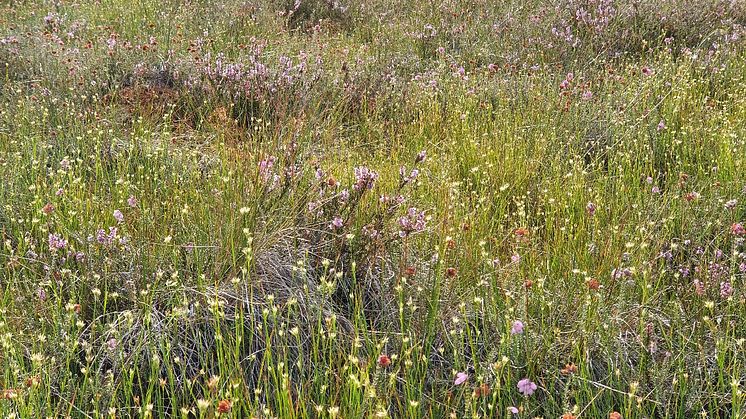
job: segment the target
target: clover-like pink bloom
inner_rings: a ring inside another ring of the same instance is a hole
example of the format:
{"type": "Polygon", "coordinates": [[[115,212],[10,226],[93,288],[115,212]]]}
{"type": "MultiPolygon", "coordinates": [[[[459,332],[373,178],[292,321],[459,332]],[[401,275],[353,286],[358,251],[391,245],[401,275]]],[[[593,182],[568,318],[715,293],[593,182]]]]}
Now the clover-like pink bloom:
{"type": "Polygon", "coordinates": [[[519,391],[525,395],[523,396],[529,396],[533,394],[537,389],[537,385],[528,378],[524,378],[517,383],[517,387],[519,391]]]}

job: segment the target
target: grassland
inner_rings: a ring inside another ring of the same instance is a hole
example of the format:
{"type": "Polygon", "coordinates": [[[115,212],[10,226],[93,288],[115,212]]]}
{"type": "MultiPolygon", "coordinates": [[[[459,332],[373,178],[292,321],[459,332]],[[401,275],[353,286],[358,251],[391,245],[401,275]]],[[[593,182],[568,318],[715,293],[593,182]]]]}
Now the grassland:
{"type": "Polygon", "coordinates": [[[738,0],[671,0],[443,1],[379,0],[346,3],[328,0],[5,1],[0,4],[0,409],[2,417],[471,418],[746,418],[746,4],[738,0]]]}

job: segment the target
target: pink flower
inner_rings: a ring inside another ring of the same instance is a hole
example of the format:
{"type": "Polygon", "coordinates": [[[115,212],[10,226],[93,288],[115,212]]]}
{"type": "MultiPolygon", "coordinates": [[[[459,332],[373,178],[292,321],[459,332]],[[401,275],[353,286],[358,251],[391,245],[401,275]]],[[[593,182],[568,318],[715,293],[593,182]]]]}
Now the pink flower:
{"type": "Polygon", "coordinates": [[[659,124],[657,126],[657,131],[661,131],[666,129],[666,125],[664,120],[660,120],[659,124]]]}
{"type": "Polygon", "coordinates": [[[523,332],[524,327],[523,323],[519,320],[515,320],[512,325],[511,330],[511,334],[515,335],[516,334],[522,334],[523,332]]]}
{"type": "Polygon", "coordinates": [[[653,72],[649,67],[645,66],[642,69],[642,73],[647,76],[649,76],[653,74],[653,72]]]}
{"type": "Polygon", "coordinates": [[[507,408],[509,412],[513,414],[513,415],[517,415],[519,412],[518,408],[514,407],[515,406],[511,406],[507,408]]]}
{"type": "Polygon", "coordinates": [[[537,389],[537,385],[528,378],[524,378],[517,383],[517,387],[519,391],[525,395],[523,396],[529,396],[533,394],[537,389]]]}
{"type": "Polygon", "coordinates": [[[130,196],[127,201],[128,205],[133,208],[137,206],[137,198],[136,200],[135,196],[130,196]]]}
{"type": "Polygon", "coordinates": [[[119,224],[124,222],[124,217],[123,213],[119,210],[118,209],[113,212],[114,219],[115,218],[119,224]]]}
{"type": "Polygon", "coordinates": [[[734,235],[745,235],[746,233],[746,228],[740,223],[735,223],[731,226],[731,230],[734,235]]]}
{"type": "Polygon", "coordinates": [[[732,285],[727,281],[725,281],[720,283],[720,294],[721,298],[725,299],[729,297],[733,294],[733,290],[734,292],[732,285]]]}
{"type": "Polygon", "coordinates": [[[454,382],[454,385],[460,385],[467,381],[468,377],[469,377],[467,373],[463,372],[458,372],[456,376],[456,378],[454,382]]]}

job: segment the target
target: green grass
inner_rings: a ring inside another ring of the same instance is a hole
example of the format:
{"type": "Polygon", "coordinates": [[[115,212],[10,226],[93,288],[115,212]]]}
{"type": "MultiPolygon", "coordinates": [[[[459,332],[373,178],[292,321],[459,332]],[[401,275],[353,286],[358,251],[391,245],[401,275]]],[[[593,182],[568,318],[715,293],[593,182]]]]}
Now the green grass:
{"type": "Polygon", "coordinates": [[[743,39],[746,11],[739,2],[699,0],[696,9],[678,0],[650,2],[564,0],[551,6],[535,2],[444,2],[384,1],[332,6],[323,1],[285,1],[102,2],[0,2],[0,414],[4,417],[366,417],[514,417],[637,418],[746,418],[746,253],[742,229],[746,219],[746,58],[743,39]],[[517,382],[526,378],[538,386],[533,395],[520,394],[517,382]],[[366,185],[360,168],[375,172],[366,185]],[[515,320],[523,323],[523,333],[512,333],[515,320]]]}

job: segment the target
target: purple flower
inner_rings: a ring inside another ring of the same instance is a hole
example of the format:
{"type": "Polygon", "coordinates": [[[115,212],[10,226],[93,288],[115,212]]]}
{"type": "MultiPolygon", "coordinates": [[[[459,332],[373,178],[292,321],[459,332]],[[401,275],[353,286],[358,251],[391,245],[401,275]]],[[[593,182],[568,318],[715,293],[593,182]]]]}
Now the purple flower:
{"type": "Polygon", "coordinates": [[[361,191],[367,189],[369,190],[373,188],[379,176],[377,172],[373,171],[367,167],[364,166],[354,167],[355,183],[352,188],[356,191],[361,191]]]}
{"type": "Polygon", "coordinates": [[[660,121],[657,126],[657,131],[661,131],[666,129],[666,125],[664,120],[660,120],[660,121]]]}
{"type": "Polygon", "coordinates": [[[519,412],[518,408],[514,407],[515,406],[511,406],[507,408],[509,412],[513,414],[513,415],[517,415],[519,412]]]}
{"type": "Polygon", "coordinates": [[[127,201],[128,205],[133,208],[136,207],[138,202],[135,196],[133,195],[129,197],[127,201]]]}
{"type": "Polygon", "coordinates": [[[342,218],[338,216],[336,216],[332,221],[329,226],[332,229],[338,229],[342,228],[344,224],[342,218]]]}
{"type": "Polygon", "coordinates": [[[413,207],[408,209],[407,215],[399,218],[400,231],[399,232],[400,237],[405,237],[411,234],[421,232],[425,229],[426,220],[425,219],[425,211],[419,211],[413,207]]]}
{"type": "Polygon", "coordinates": [[[109,231],[108,235],[104,229],[98,229],[96,236],[96,241],[100,244],[108,247],[113,246],[117,237],[117,227],[109,227],[109,231]]]}
{"type": "Polygon", "coordinates": [[[523,332],[524,327],[523,323],[519,320],[515,320],[512,324],[511,330],[511,334],[515,335],[518,334],[522,334],[523,332]]]}
{"type": "Polygon", "coordinates": [[[537,390],[537,385],[528,378],[524,378],[517,383],[517,387],[519,392],[523,393],[526,397],[531,395],[537,390]]]}
{"type": "Polygon", "coordinates": [[[415,161],[415,163],[421,163],[425,161],[426,159],[426,152],[424,149],[417,154],[415,161]]]}
{"type": "Polygon", "coordinates": [[[467,380],[469,377],[467,373],[463,372],[458,372],[456,376],[456,378],[454,382],[454,385],[460,385],[467,381],[467,380]]]}
{"type": "Polygon", "coordinates": [[[516,254],[513,254],[511,257],[511,261],[516,264],[520,262],[521,258],[520,255],[516,254]]]}
{"type": "Polygon", "coordinates": [[[114,350],[117,348],[118,344],[118,343],[116,339],[112,337],[107,341],[107,345],[109,349],[113,351],[114,350]]]}
{"type": "Polygon", "coordinates": [[[119,224],[124,222],[124,217],[123,213],[119,210],[118,209],[113,212],[114,219],[115,218],[119,224]]]}
{"type": "Polygon", "coordinates": [[[406,169],[403,165],[400,169],[400,176],[404,184],[409,183],[413,181],[417,178],[419,174],[419,170],[415,168],[416,169],[412,169],[409,175],[407,175],[406,170],[406,169]]]}
{"type": "Polygon", "coordinates": [[[65,240],[59,235],[50,233],[48,237],[49,249],[52,251],[56,251],[56,250],[64,248],[67,244],[66,240],[65,240]]]}

